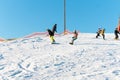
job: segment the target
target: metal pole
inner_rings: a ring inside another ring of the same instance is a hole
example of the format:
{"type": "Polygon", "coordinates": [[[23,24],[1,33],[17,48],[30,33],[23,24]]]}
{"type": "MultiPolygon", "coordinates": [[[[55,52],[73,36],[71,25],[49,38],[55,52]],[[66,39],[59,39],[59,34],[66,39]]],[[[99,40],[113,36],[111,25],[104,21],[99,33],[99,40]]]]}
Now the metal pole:
{"type": "Polygon", "coordinates": [[[64,34],[66,34],[66,0],[64,0],[64,34]]]}

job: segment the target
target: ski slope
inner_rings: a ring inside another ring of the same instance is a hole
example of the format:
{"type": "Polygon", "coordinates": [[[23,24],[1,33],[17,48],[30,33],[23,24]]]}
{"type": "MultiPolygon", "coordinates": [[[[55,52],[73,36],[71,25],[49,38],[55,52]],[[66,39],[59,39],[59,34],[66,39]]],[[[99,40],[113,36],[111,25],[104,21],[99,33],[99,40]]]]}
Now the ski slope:
{"type": "Polygon", "coordinates": [[[106,40],[103,40],[101,36],[97,39],[95,38],[96,34],[92,33],[80,33],[77,40],[76,40],[74,45],[67,44],[71,41],[72,34],[70,34],[63,36],[64,35],[59,35],[55,36],[55,40],[60,44],[50,44],[50,41],[48,36],[37,35],[29,38],[21,38],[16,40],[5,42],[0,42],[0,80],[120,80],[120,40],[114,40],[114,34],[110,33],[106,33],[106,40]]]}

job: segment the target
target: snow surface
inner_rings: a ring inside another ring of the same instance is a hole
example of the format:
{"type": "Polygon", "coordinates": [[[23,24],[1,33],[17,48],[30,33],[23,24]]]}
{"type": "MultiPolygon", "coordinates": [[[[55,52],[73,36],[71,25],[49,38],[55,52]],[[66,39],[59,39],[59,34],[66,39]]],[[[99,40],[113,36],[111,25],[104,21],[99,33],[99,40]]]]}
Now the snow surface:
{"type": "Polygon", "coordinates": [[[95,38],[96,34],[88,33],[80,33],[77,40],[76,40],[74,45],[70,45],[69,43],[71,40],[72,34],[67,35],[63,36],[64,35],[55,36],[55,39],[58,44],[50,44],[50,40],[48,36],[37,36],[39,35],[29,38],[21,38],[16,40],[5,42],[1,42],[0,45],[0,80],[120,80],[120,40],[114,40],[114,34],[110,33],[106,33],[106,40],[103,40],[101,36],[97,39],[95,38]]]}

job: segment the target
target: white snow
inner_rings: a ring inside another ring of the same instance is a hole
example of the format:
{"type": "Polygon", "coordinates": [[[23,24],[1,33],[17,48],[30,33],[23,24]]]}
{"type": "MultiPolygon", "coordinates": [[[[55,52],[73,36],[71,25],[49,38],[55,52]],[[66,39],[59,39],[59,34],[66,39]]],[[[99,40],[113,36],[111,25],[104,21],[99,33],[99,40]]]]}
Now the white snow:
{"type": "Polygon", "coordinates": [[[103,40],[101,36],[97,39],[95,38],[96,34],[92,33],[80,33],[77,40],[76,40],[74,45],[70,45],[69,43],[71,40],[72,34],[55,36],[55,40],[60,44],[50,44],[50,40],[48,36],[43,36],[39,35],[29,38],[21,38],[16,40],[5,42],[0,42],[0,80],[120,80],[120,40],[114,40],[114,34],[112,33],[106,33],[106,40],[103,40]]]}

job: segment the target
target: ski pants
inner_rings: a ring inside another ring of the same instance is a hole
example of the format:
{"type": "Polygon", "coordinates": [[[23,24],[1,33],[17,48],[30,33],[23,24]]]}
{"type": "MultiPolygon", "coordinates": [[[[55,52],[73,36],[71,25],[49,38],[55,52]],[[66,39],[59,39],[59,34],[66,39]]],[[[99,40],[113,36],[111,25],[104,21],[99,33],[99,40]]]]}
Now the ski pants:
{"type": "Polygon", "coordinates": [[[55,36],[50,36],[51,42],[55,42],[54,37],[55,36]]]}

